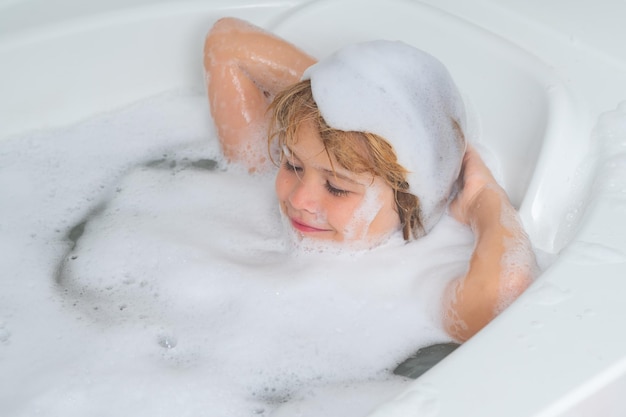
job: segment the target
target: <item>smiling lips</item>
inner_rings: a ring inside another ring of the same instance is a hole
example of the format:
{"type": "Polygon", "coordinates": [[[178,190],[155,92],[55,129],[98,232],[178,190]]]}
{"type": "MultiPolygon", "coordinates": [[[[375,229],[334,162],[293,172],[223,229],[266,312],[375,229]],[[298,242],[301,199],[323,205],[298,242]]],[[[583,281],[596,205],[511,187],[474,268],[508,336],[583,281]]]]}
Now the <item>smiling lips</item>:
{"type": "Polygon", "coordinates": [[[323,232],[325,232],[329,230],[327,229],[322,229],[311,226],[301,222],[290,217],[290,221],[293,227],[297,230],[304,233],[323,232]]]}

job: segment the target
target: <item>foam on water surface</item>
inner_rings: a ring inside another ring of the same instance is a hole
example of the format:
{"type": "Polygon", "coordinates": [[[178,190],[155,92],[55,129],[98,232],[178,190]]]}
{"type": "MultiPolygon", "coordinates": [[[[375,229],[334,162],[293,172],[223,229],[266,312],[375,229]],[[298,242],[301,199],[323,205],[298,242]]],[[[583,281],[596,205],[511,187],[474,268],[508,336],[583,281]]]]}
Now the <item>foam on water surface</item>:
{"type": "Polygon", "coordinates": [[[393,240],[376,250],[345,253],[297,252],[284,233],[270,177],[249,175],[220,163],[203,94],[169,93],[66,129],[33,133],[6,141],[0,148],[0,191],[5,197],[0,205],[0,246],[4,250],[0,299],[0,398],[5,416],[55,415],[82,416],[102,411],[105,415],[227,415],[231,416],[280,415],[297,408],[304,416],[322,412],[326,415],[361,415],[403,388],[408,381],[390,374],[392,369],[421,346],[449,339],[437,325],[442,286],[464,270],[473,243],[470,232],[446,216],[429,236],[408,245],[393,240]]]}

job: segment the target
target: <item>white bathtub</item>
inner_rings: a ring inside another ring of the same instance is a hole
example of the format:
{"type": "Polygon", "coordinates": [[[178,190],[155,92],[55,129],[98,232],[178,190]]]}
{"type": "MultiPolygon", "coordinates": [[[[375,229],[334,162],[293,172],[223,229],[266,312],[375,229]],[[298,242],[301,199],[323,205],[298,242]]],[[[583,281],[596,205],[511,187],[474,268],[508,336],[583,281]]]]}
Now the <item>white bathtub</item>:
{"type": "Polygon", "coordinates": [[[626,293],[626,210],[609,195],[591,190],[596,173],[592,130],[601,113],[612,110],[626,97],[626,51],[620,43],[626,35],[620,16],[626,16],[626,4],[617,1],[527,2],[518,0],[338,1],[190,1],[144,0],[92,3],[64,0],[6,0],[0,3],[0,139],[33,129],[65,125],[156,93],[179,87],[202,87],[201,49],[205,31],[218,16],[235,15],[272,29],[320,57],[341,45],[355,41],[378,38],[402,39],[434,54],[448,66],[470,104],[474,136],[495,151],[502,164],[503,182],[518,208],[537,248],[558,257],[532,288],[494,322],[417,381],[403,395],[377,409],[375,416],[417,415],[455,417],[626,415],[626,347],[626,339],[616,325],[626,312],[622,294],[626,293]]]}

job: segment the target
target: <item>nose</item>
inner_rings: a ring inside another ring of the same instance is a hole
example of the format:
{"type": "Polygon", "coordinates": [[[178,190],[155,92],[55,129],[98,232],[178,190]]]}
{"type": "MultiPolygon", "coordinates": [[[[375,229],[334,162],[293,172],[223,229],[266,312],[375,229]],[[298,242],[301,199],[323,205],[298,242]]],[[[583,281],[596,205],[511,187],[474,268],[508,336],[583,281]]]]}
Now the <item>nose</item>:
{"type": "Polygon", "coordinates": [[[289,202],[294,209],[306,211],[313,214],[317,212],[318,208],[318,204],[314,186],[305,178],[299,178],[294,184],[288,198],[289,202]]]}

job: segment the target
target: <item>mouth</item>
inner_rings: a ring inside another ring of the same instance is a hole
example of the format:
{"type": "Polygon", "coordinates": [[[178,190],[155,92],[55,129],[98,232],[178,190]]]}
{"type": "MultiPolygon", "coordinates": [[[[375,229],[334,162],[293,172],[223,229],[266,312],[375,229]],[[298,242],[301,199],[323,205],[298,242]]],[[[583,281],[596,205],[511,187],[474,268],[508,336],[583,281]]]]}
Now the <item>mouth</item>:
{"type": "Polygon", "coordinates": [[[324,229],[315,227],[299,221],[292,218],[289,218],[290,222],[293,228],[303,233],[313,233],[326,232],[330,230],[328,229],[324,229]]]}

